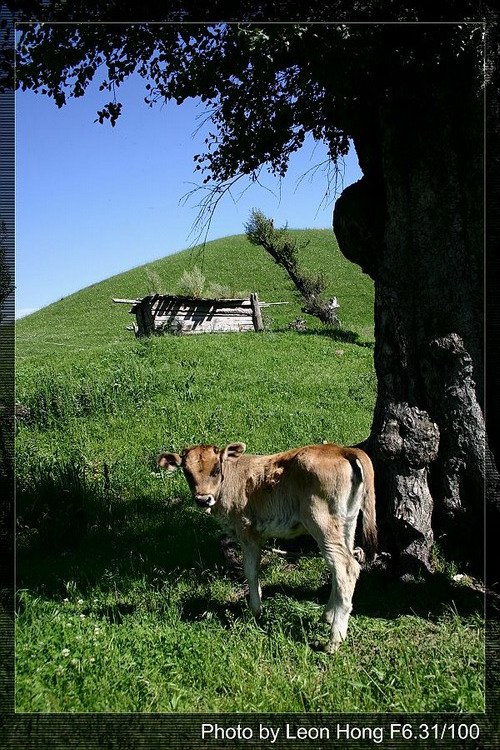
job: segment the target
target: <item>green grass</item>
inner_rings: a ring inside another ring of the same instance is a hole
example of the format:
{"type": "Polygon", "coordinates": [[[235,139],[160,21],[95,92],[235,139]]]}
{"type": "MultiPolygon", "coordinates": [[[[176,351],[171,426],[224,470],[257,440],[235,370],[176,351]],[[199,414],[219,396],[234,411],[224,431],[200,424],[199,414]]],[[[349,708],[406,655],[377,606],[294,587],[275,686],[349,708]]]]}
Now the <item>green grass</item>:
{"type": "Polygon", "coordinates": [[[313,590],[309,595],[313,601],[300,601],[278,592],[268,601],[262,624],[256,625],[245,607],[231,605],[231,583],[207,573],[200,575],[179,574],[183,585],[156,587],[140,580],[126,597],[98,589],[84,599],[74,594],[57,602],[20,595],[20,618],[31,639],[18,638],[17,661],[28,665],[29,679],[18,679],[18,705],[33,711],[141,711],[274,711],[340,712],[425,711],[436,705],[443,712],[482,707],[481,623],[478,617],[465,621],[450,612],[435,622],[406,614],[391,620],[358,615],[352,619],[348,642],[335,659],[309,648],[308,641],[318,634],[319,607],[313,590]],[[193,615],[193,595],[204,603],[193,615]],[[463,668],[457,671],[450,668],[459,662],[463,668]]]}
{"type": "Polygon", "coordinates": [[[161,451],[199,442],[245,441],[250,452],[271,452],[324,439],[354,444],[369,433],[375,395],[373,364],[373,290],[370,280],[340,256],[330,231],[302,231],[301,237],[311,239],[302,263],[312,270],[323,270],[341,304],[342,330],[330,332],[310,317],[306,334],[286,330],[289,321],[300,315],[300,304],[282,271],[260,250],[238,235],[208,244],[204,251],[186,252],[149,264],[165,282],[165,291],[175,291],[184,270],[202,262],[207,281],[229,285],[235,292],[256,290],[265,301],[290,301],[289,305],[267,309],[265,333],[220,334],[138,340],[125,327],[132,321],[125,306],[112,305],[111,297],[136,297],[149,291],[146,269],[142,267],[87,288],[17,323],[17,401],[30,408],[30,418],[17,426],[17,578],[19,597],[16,633],[17,711],[481,711],[484,707],[482,598],[472,587],[456,585],[443,575],[428,583],[403,584],[374,573],[362,575],[357,588],[347,643],[333,659],[308,645],[327,636],[319,615],[328,595],[327,571],[319,555],[307,554],[292,564],[267,551],[263,561],[264,616],[255,624],[245,603],[243,576],[228,573],[219,544],[220,532],[212,518],[196,512],[181,474],[169,478],[157,470],[155,456],[161,451]]]}

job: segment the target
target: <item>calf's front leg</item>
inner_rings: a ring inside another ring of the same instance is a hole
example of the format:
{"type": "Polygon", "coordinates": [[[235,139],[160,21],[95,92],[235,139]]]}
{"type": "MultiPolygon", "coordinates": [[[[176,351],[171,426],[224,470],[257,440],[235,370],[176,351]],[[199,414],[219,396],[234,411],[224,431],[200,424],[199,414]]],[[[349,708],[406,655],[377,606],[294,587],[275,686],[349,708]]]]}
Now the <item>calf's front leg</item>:
{"type": "Polygon", "coordinates": [[[258,578],[261,556],[261,547],[259,543],[252,539],[246,539],[241,541],[243,558],[243,565],[244,573],[248,583],[249,589],[249,599],[250,607],[255,617],[259,616],[261,612],[261,588],[258,578]]]}

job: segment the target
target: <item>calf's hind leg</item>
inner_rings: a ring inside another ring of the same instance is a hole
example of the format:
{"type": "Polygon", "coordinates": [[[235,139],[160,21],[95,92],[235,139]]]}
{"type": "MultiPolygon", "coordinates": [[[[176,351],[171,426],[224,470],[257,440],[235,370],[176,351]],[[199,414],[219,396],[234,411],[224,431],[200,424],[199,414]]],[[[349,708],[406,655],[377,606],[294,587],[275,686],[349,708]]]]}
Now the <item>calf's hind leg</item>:
{"type": "Polygon", "coordinates": [[[343,537],[334,523],[331,523],[328,528],[322,529],[316,523],[308,530],[315,539],[318,545],[332,576],[330,596],[324,612],[324,618],[331,626],[330,639],[326,647],[327,652],[334,653],[346,638],[349,617],[352,610],[352,598],[357,580],[360,572],[360,566],[347,546],[343,537]]]}
{"type": "Polygon", "coordinates": [[[326,650],[331,653],[335,652],[346,637],[349,618],[352,608],[352,599],[355,587],[360,571],[360,565],[348,548],[342,545],[334,545],[326,548],[323,554],[326,562],[332,573],[332,589],[325,613],[325,617],[331,626],[331,635],[326,650]]]}

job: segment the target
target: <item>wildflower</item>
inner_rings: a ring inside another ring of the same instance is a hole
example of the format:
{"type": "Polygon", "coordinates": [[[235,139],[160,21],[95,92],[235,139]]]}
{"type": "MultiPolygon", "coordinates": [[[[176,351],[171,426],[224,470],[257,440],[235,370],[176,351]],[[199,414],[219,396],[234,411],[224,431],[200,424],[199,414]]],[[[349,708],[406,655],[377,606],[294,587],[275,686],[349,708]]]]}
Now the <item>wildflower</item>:
{"type": "Polygon", "coordinates": [[[62,655],[66,657],[69,656],[70,652],[70,651],[68,648],[64,648],[61,653],[62,655]]]}
{"type": "Polygon", "coordinates": [[[74,666],[78,665],[78,659],[74,658],[71,660],[71,664],[74,666]]]}
{"type": "Polygon", "coordinates": [[[80,605],[82,605],[84,603],[83,599],[78,599],[78,602],[76,602],[80,605]]]}
{"type": "Polygon", "coordinates": [[[95,663],[95,657],[90,657],[89,661],[91,662],[89,663],[93,663],[91,664],[95,663]]]}
{"type": "Polygon", "coordinates": [[[94,630],[94,634],[96,635],[100,633],[101,631],[99,627],[95,627],[94,630]]]}
{"type": "Polygon", "coordinates": [[[82,613],[81,615],[80,613],[80,618],[81,620],[85,619],[86,615],[82,613]]]}

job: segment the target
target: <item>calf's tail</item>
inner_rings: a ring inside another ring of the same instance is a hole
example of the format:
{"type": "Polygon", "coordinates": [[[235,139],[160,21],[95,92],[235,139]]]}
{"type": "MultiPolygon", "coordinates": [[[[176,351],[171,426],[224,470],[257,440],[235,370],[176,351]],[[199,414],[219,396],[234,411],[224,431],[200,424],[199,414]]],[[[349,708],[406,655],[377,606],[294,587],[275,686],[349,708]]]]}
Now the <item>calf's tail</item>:
{"type": "Polygon", "coordinates": [[[363,485],[361,502],[363,547],[367,561],[372,561],[376,553],[378,542],[378,535],[376,521],[375,492],[374,481],[374,472],[372,462],[366,453],[360,452],[356,458],[356,462],[361,472],[363,485]]]}

